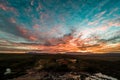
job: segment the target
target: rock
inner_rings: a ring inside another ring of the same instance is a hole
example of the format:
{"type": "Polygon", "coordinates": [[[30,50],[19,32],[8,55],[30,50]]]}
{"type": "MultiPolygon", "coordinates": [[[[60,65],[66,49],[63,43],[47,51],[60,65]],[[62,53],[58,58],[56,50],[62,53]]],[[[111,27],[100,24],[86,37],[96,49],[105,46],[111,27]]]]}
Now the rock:
{"type": "Polygon", "coordinates": [[[5,70],[4,75],[11,74],[11,69],[10,68],[6,68],[6,72],[5,70]]]}

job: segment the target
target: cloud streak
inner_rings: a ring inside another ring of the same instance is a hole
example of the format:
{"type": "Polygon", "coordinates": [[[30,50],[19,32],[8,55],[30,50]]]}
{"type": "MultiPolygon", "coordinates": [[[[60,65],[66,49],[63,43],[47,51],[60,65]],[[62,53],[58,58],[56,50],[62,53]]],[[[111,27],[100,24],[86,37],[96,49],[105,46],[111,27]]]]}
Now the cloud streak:
{"type": "Polygon", "coordinates": [[[34,51],[49,52],[79,52],[109,52],[119,52],[118,47],[119,47],[120,39],[119,33],[120,29],[120,18],[117,16],[120,16],[120,12],[119,8],[120,2],[119,0],[115,1],[111,0],[107,0],[103,1],[99,0],[90,0],[92,1],[86,0],[81,0],[71,1],[67,0],[64,2],[60,0],[54,1],[46,1],[42,0],[38,1],[32,0],[25,0],[17,1],[7,0],[5,1],[1,0],[0,3],[0,50],[8,51],[11,50],[31,51],[34,50],[34,51]]]}

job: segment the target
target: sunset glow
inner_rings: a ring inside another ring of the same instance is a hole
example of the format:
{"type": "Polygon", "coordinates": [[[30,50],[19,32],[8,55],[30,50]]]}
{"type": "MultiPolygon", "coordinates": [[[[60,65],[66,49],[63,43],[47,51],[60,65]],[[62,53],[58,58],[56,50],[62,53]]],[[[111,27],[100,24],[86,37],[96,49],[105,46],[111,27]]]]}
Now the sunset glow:
{"type": "Polygon", "coordinates": [[[32,0],[0,0],[0,53],[13,53],[18,51],[20,53],[32,52],[32,51],[36,52],[55,53],[80,52],[101,53],[108,53],[112,52],[115,53],[119,53],[120,51],[120,9],[119,4],[120,6],[120,0],[64,0],[32,0]]]}

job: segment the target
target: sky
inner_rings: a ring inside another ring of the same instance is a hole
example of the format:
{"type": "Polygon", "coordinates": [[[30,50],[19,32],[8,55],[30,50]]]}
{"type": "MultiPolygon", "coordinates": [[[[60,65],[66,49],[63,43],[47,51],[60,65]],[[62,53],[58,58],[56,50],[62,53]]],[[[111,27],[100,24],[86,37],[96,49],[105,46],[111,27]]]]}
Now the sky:
{"type": "Polygon", "coordinates": [[[81,52],[102,53],[111,53],[109,52],[119,53],[120,51],[120,0],[0,0],[0,51],[1,53],[5,52],[12,52],[10,53],[17,52],[21,52],[21,53],[33,51],[43,52],[50,53],[55,53],[59,52],[63,53],[70,52],[81,52]]]}

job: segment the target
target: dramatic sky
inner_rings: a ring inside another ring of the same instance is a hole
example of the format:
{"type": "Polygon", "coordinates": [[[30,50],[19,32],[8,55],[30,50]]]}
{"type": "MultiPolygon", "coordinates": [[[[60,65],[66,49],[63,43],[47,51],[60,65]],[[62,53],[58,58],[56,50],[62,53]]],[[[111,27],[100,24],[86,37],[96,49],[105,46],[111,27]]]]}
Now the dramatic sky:
{"type": "Polygon", "coordinates": [[[120,0],[0,0],[0,52],[27,52],[31,51],[48,52],[52,53],[57,52],[85,52],[102,53],[115,52],[119,53],[120,51],[120,0]]]}

